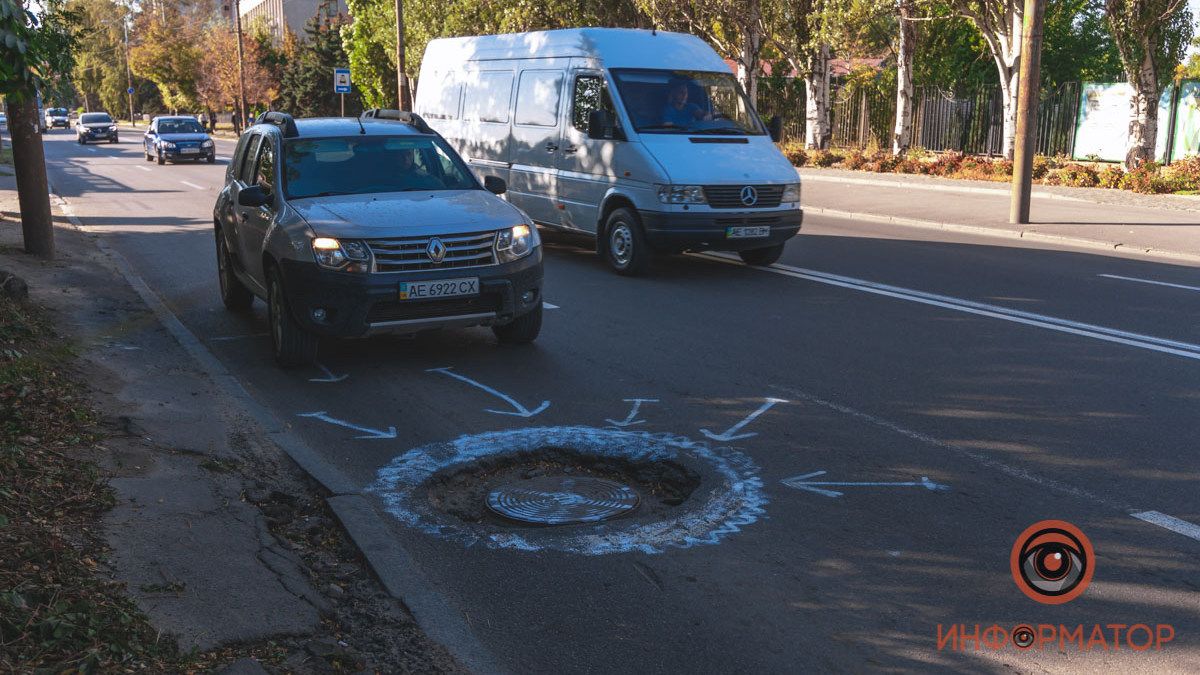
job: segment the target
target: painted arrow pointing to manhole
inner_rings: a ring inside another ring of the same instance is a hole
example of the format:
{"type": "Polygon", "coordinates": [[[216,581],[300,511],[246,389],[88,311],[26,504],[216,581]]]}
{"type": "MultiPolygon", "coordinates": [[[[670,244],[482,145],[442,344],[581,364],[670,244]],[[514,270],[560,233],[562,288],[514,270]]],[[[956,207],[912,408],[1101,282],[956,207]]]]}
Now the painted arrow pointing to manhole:
{"type": "Polygon", "coordinates": [[[631,411],[623,421],[618,421],[611,419],[606,419],[605,421],[617,427],[625,427],[633,425],[644,424],[647,420],[636,420],[641,404],[646,403],[658,402],[658,399],[643,399],[636,398],[632,399],[622,399],[626,402],[629,402],[633,404],[631,411]]]}
{"type": "Polygon", "coordinates": [[[349,375],[335,375],[325,366],[319,363],[314,363],[325,375],[325,377],[313,378],[308,379],[312,382],[330,383],[337,382],[347,379],[349,375]]]}
{"type": "Polygon", "coordinates": [[[772,398],[767,398],[765,403],[740,422],[736,424],[726,431],[720,434],[716,434],[706,429],[700,429],[701,433],[712,440],[723,441],[728,441],[748,438],[756,435],[756,431],[743,434],[737,434],[737,432],[765,412],[778,403],[787,403],[788,401],[784,399],[772,398]]]}
{"type": "Polygon", "coordinates": [[[515,411],[505,411],[486,409],[484,411],[496,414],[529,418],[542,412],[549,407],[550,401],[543,401],[537,408],[530,410],[519,403],[511,397],[481,383],[453,372],[450,366],[442,368],[429,369],[425,372],[432,372],[441,373],[480,389],[501,399],[513,407],[515,411]]]}
{"type": "Polygon", "coordinates": [[[325,411],[319,411],[317,412],[297,414],[301,417],[314,418],[332,424],[362,432],[365,434],[355,438],[364,439],[392,439],[396,438],[397,434],[395,427],[389,427],[386,432],[357,425],[330,417],[325,411]]]}
{"type": "Polygon", "coordinates": [[[844,493],[819,486],[836,487],[923,487],[931,491],[943,491],[951,489],[948,485],[938,484],[931,481],[926,477],[922,476],[920,482],[846,482],[812,481],[806,480],[823,475],[827,472],[822,470],[781,480],[784,485],[797,489],[810,491],[830,497],[839,497],[844,493]]]}

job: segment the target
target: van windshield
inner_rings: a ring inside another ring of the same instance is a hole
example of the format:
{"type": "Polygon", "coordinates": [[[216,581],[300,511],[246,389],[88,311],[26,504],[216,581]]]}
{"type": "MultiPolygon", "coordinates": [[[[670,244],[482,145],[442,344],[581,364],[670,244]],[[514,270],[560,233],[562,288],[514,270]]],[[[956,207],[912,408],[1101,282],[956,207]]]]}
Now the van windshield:
{"type": "Polygon", "coordinates": [[[478,185],[460,158],[441,141],[433,138],[394,136],[388,137],[354,136],[350,137],[288,140],[285,144],[284,159],[284,189],[289,199],[323,196],[412,191],[478,189],[478,185]]]}
{"type": "Polygon", "coordinates": [[[766,132],[731,73],[674,70],[618,69],[613,71],[613,76],[627,112],[638,133],[665,133],[761,135],[766,132]]]}

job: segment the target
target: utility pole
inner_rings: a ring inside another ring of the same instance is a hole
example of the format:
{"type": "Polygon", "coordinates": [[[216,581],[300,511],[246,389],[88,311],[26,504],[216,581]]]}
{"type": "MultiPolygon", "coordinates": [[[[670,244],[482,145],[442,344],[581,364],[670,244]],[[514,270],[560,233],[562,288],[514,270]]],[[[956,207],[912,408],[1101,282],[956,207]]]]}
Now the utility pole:
{"type": "Polygon", "coordinates": [[[405,72],[405,34],[403,14],[403,0],[395,0],[396,28],[396,46],[398,93],[398,104],[400,110],[409,111],[411,103],[407,83],[407,78],[405,72]]]}
{"type": "Polygon", "coordinates": [[[238,109],[239,120],[235,127],[235,131],[240,130],[245,122],[246,118],[246,98],[244,78],[243,49],[243,40],[242,25],[240,15],[240,0],[234,0],[233,8],[235,16],[237,43],[238,77],[239,93],[237,109],[238,109]]]}
{"type": "Polygon", "coordinates": [[[1033,158],[1036,150],[1036,125],[1040,83],[1040,65],[1043,31],[1045,0],[1024,0],[1024,16],[1018,87],[1017,119],[1012,190],[1010,208],[1010,224],[1029,224],[1033,158]]]}
{"type": "Polygon", "coordinates": [[[132,126],[136,127],[136,121],[134,118],[134,108],[133,99],[134,89],[132,83],[131,71],[129,58],[130,54],[129,49],[129,23],[130,17],[128,12],[123,22],[125,49],[125,61],[127,77],[127,90],[130,121],[132,126]]]}

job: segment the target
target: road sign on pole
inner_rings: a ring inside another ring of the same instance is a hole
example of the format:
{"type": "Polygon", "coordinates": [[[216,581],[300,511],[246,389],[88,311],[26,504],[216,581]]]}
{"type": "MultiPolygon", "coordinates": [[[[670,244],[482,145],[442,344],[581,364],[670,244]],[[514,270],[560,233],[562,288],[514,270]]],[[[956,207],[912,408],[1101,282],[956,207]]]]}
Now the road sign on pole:
{"type": "Polygon", "coordinates": [[[347,68],[334,68],[334,92],[340,94],[346,94],[351,92],[351,85],[350,70],[347,68]]]}

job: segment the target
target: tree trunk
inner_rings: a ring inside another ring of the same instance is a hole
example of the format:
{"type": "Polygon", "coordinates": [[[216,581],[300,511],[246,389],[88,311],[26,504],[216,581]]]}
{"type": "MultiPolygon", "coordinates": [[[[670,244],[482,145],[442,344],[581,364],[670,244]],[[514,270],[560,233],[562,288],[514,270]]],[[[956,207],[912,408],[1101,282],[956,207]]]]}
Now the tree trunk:
{"type": "Polygon", "coordinates": [[[898,4],[899,22],[899,40],[897,55],[897,85],[896,118],[893,136],[893,154],[899,155],[907,151],[911,145],[913,104],[912,62],[916,44],[916,25],[911,19],[914,12],[914,0],[901,0],[898,4]]]}
{"type": "Polygon", "coordinates": [[[1143,43],[1142,49],[1145,55],[1136,72],[1128,73],[1130,84],[1133,90],[1130,102],[1131,112],[1128,130],[1127,152],[1125,162],[1127,169],[1133,169],[1145,162],[1154,160],[1156,153],[1159,93],[1157,70],[1152,56],[1151,45],[1143,43]]]}
{"type": "Polygon", "coordinates": [[[22,101],[8,97],[9,126],[22,227],[25,252],[47,259],[54,258],[54,239],[44,152],[38,117],[36,99],[31,96],[22,101]]]}
{"type": "Polygon", "coordinates": [[[757,109],[758,103],[758,63],[762,48],[763,36],[760,30],[761,6],[759,0],[753,0],[750,5],[743,32],[742,49],[741,57],[738,64],[738,80],[753,106],[757,109]]]}
{"type": "Polygon", "coordinates": [[[1016,133],[1018,88],[1019,80],[1019,68],[1015,65],[1008,68],[1009,72],[1006,75],[1003,68],[1000,72],[1003,119],[1002,136],[1002,156],[1011,161],[1014,157],[1016,133]]]}
{"type": "Polygon", "coordinates": [[[806,149],[827,149],[830,140],[829,67],[830,49],[828,45],[822,45],[809,55],[806,67],[805,85],[806,95],[806,149]]]}

